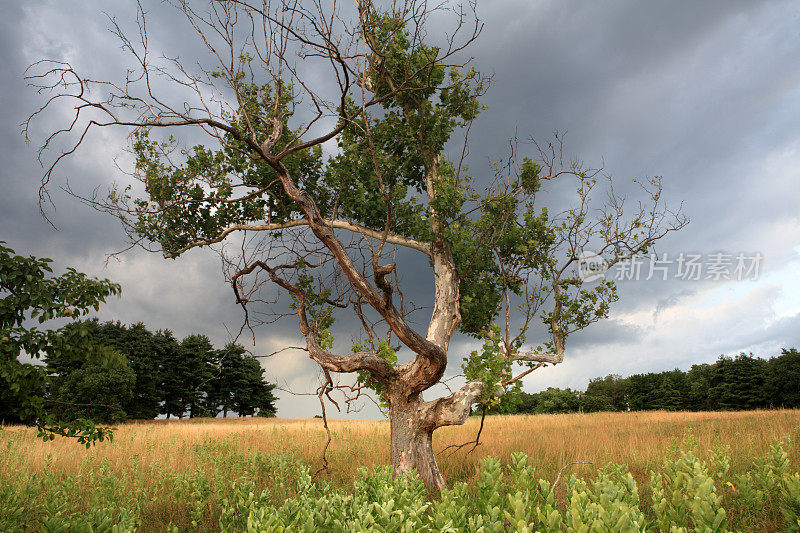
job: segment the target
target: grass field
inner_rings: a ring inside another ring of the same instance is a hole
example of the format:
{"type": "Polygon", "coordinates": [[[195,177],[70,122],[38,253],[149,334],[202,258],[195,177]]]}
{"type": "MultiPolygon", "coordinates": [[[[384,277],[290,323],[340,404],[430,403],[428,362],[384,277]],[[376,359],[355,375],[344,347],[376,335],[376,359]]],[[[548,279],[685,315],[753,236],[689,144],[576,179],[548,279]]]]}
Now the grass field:
{"type": "MultiPolygon", "coordinates": [[[[25,513],[31,521],[52,516],[84,516],[90,521],[115,520],[120,514],[134,518],[143,531],[164,531],[171,524],[183,529],[215,530],[225,498],[232,499],[237,483],[257,492],[267,488],[274,504],[292,495],[291,483],[279,478],[287,471],[276,467],[276,461],[301,462],[317,470],[325,438],[321,420],[251,419],[203,419],[121,424],[112,442],[102,443],[88,450],[64,438],[46,443],[36,439],[34,430],[9,426],[0,431],[0,488],[0,514],[25,513]]],[[[760,459],[769,453],[771,441],[782,438],[794,471],[800,460],[796,437],[800,437],[800,411],[779,410],[729,413],[688,413],[656,412],[487,417],[480,446],[468,454],[469,447],[437,455],[449,485],[463,480],[473,485],[479,460],[490,455],[506,461],[513,452],[524,451],[537,477],[553,482],[562,466],[579,460],[593,463],[570,466],[569,472],[591,479],[605,462],[625,464],[641,487],[642,497],[647,498],[651,470],[659,470],[666,457],[681,447],[694,449],[699,457],[712,462],[720,451],[730,457],[729,483],[716,489],[726,499],[730,528],[749,531],[775,531],[783,527],[778,507],[767,502],[763,509],[737,508],[735,479],[758,466],[760,459]]],[[[329,468],[319,476],[337,488],[350,489],[359,468],[388,464],[388,422],[332,420],[330,424],[334,439],[328,452],[329,468]]],[[[480,421],[471,418],[464,426],[438,430],[433,441],[436,449],[473,440],[480,421]]]]}

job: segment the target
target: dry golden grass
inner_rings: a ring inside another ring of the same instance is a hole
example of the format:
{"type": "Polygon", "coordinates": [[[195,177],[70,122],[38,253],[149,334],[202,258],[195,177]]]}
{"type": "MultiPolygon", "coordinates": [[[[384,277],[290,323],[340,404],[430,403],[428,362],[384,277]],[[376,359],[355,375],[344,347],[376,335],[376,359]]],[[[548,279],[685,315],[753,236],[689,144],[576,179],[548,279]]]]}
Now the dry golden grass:
{"type": "MultiPolygon", "coordinates": [[[[590,414],[487,416],[480,446],[469,454],[469,446],[452,454],[449,450],[437,456],[448,480],[470,479],[479,459],[488,456],[507,457],[515,451],[525,452],[542,477],[547,478],[565,464],[574,461],[590,461],[597,465],[612,462],[627,464],[635,475],[660,465],[671,441],[683,440],[690,429],[700,454],[720,446],[729,446],[733,463],[766,453],[771,439],[794,436],[800,427],[800,410],[775,410],[766,411],[714,413],[665,412],[597,413],[590,414]]],[[[131,469],[133,457],[141,467],[157,463],[178,471],[197,468],[199,459],[194,445],[211,439],[229,442],[237,450],[257,449],[267,453],[290,453],[313,466],[319,463],[325,436],[321,419],[200,419],[180,421],[158,421],[120,425],[112,443],[102,443],[88,450],[62,438],[47,443],[36,440],[33,430],[9,427],[5,433],[23,433],[16,441],[20,453],[12,464],[35,475],[46,467],[65,474],[77,472],[81,463],[102,461],[115,470],[131,469]]],[[[359,467],[387,464],[389,459],[389,427],[386,421],[328,420],[334,438],[328,452],[332,477],[349,483],[359,467]]],[[[435,450],[474,440],[480,420],[473,416],[464,426],[442,428],[434,435],[435,450]]],[[[791,459],[797,465],[798,448],[793,445],[791,459]]]]}
{"type": "MultiPolygon", "coordinates": [[[[42,443],[31,429],[10,427],[0,432],[0,484],[47,476],[49,480],[64,478],[95,479],[91,474],[102,468],[105,478],[119,479],[118,493],[125,494],[127,483],[150,496],[140,504],[143,518],[157,530],[170,522],[181,523],[186,520],[185,504],[174,500],[175,488],[169,485],[182,475],[194,472],[216,472],[215,482],[236,479],[242,463],[232,459],[256,450],[268,454],[290,454],[316,469],[320,461],[325,435],[320,419],[291,420],[252,418],[248,419],[204,419],[121,424],[112,441],[86,449],[64,438],[42,443]]],[[[797,442],[800,410],[777,410],[728,413],[693,413],[651,412],[487,417],[480,446],[468,454],[469,447],[437,454],[448,483],[472,480],[478,460],[489,455],[504,458],[519,450],[526,453],[539,478],[553,480],[562,466],[573,461],[591,461],[593,465],[575,465],[571,471],[590,476],[606,462],[624,463],[646,490],[650,470],[659,468],[669,447],[688,438],[696,443],[696,452],[702,457],[714,449],[729,447],[733,472],[751,467],[755,457],[766,455],[771,440],[789,436],[797,442]]],[[[328,452],[329,470],[323,475],[335,485],[349,487],[359,467],[387,464],[389,459],[388,422],[330,420],[333,440],[328,452]]],[[[434,438],[435,450],[474,440],[479,420],[473,417],[464,426],[439,429],[434,438]]],[[[96,487],[73,487],[70,504],[78,508],[90,507],[96,487]]],[[[794,443],[788,449],[793,465],[800,463],[799,448],[794,443]]],[[[261,479],[258,484],[270,487],[270,479],[261,479]]],[[[209,526],[215,518],[209,515],[209,526]]]]}

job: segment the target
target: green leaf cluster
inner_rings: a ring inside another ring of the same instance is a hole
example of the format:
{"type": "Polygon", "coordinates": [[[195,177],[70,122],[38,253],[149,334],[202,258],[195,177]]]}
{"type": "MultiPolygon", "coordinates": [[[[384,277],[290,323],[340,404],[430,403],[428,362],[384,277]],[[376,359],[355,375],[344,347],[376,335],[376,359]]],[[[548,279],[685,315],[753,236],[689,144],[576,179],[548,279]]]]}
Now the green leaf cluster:
{"type": "MultiPolygon", "coordinates": [[[[375,379],[369,371],[358,371],[358,383],[365,385],[374,391],[378,395],[379,404],[384,410],[388,410],[389,406],[389,401],[385,383],[381,380],[375,379]]],[[[389,363],[392,367],[396,367],[397,357],[395,352],[389,345],[387,341],[383,340],[378,343],[377,348],[374,353],[389,363]]],[[[352,347],[353,352],[365,351],[365,347],[358,343],[354,343],[352,347]]]]}

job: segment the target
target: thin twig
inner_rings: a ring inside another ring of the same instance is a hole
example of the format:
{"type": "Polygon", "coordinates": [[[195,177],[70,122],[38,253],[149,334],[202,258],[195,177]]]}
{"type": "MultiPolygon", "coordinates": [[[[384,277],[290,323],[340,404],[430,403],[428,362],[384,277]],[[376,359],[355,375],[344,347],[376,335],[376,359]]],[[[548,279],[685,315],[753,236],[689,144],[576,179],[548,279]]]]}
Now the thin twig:
{"type": "Polygon", "coordinates": [[[318,395],[321,407],[323,423],[327,435],[327,439],[323,449],[320,468],[315,471],[313,475],[315,477],[322,472],[327,470],[329,465],[326,454],[332,440],[331,432],[328,425],[325,405],[324,404],[324,396],[329,386],[332,386],[332,382],[330,374],[326,372],[326,382],[319,388],[318,395]]]}
{"type": "Polygon", "coordinates": [[[486,405],[482,405],[482,412],[480,424],[475,440],[471,441],[458,445],[450,445],[441,450],[440,454],[441,453],[451,448],[456,448],[445,457],[449,457],[451,456],[462,448],[471,444],[473,444],[472,448],[467,452],[465,456],[473,452],[480,444],[480,438],[484,425],[486,413],[487,410],[486,405]]]}
{"type": "Polygon", "coordinates": [[[564,470],[568,467],[572,465],[581,464],[594,464],[590,461],[575,461],[566,464],[560,469],[556,478],[551,488],[551,492],[555,490],[555,488],[560,480],[562,474],[564,470]]]}

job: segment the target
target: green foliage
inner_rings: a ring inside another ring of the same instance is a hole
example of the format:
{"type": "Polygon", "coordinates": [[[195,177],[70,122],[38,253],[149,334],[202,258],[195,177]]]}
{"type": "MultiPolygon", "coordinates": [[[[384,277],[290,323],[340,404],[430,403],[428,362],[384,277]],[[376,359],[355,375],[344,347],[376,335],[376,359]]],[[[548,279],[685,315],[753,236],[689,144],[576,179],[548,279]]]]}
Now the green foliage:
{"type": "Polygon", "coordinates": [[[631,474],[624,471],[622,467],[615,465],[608,465],[598,473],[597,479],[590,485],[582,479],[571,476],[567,484],[568,500],[564,518],[565,529],[569,531],[597,531],[646,532],[649,525],[644,513],[640,510],[638,488],[631,474]]]}
{"type": "MultiPolygon", "coordinates": [[[[124,408],[133,397],[135,374],[125,356],[109,348],[100,346],[91,351],[77,370],[61,375],[52,376],[52,406],[50,410],[57,418],[69,421],[83,418],[99,422],[118,422],[128,418],[124,408]]],[[[54,370],[48,365],[48,370],[54,370]]]]}
{"type": "Polygon", "coordinates": [[[523,160],[520,171],[520,184],[526,192],[533,194],[533,193],[537,192],[541,185],[539,179],[539,175],[541,171],[541,166],[537,163],[526,157],[523,160]]]}
{"type": "MultiPolygon", "coordinates": [[[[359,371],[357,374],[359,383],[367,386],[374,390],[378,397],[380,407],[387,411],[389,407],[389,401],[386,392],[386,387],[383,382],[374,378],[368,371],[359,371]]],[[[375,353],[394,367],[397,362],[397,357],[395,352],[389,345],[387,341],[381,340],[376,347],[375,353]]],[[[358,352],[364,350],[364,346],[355,342],[352,347],[354,352],[358,352]]]]}
{"type": "Polygon", "coordinates": [[[765,395],[765,382],[767,367],[766,361],[742,353],[734,358],[720,357],[715,365],[711,369],[709,394],[716,407],[723,410],[746,409],[753,409],[764,405],[765,395]]]}
{"type": "MultiPolygon", "coordinates": [[[[332,348],[334,340],[330,329],[334,322],[333,308],[328,302],[332,292],[330,288],[318,286],[306,262],[301,261],[299,268],[299,274],[297,284],[298,288],[302,290],[305,295],[306,312],[309,318],[309,325],[315,333],[317,342],[324,349],[332,348]]],[[[296,310],[298,303],[296,296],[292,294],[291,308],[296,310]]]]}
{"type": "Polygon", "coordinates": [[[765,386],[767,390],[769,403],[774,406],[793,407],[800,406],[800,352],[796,349],[784,349],[780,356],[770,360],[766,372],[766,379],[765,386]]]}
{"type": "Polygon", "coordinates": [[[165,340],[163,332],[151,333],[142,322],[129,326],[117,322],[100,323],[96,319],[85,323],[94,342],[118,351],[126,357],[135,376],[133,394],[129,401],[121,403],[128,419],[152,419],[159,415],[162,398],[162,384],[164,380],[165,340]]]}
{"type": "MultiPolygon", "coordinates": [[[[160,243],[166,252],[172,252],[194,241],[216,238],[224,228],[235,223],[251,223],[268,219],[279,222],[287,220],[300,212],[289,199],[277,179],[277,173],[263,161],[245,156],[249,149],[244,142],[229,135],[224,148],[214,151],[199,145],[191,149],[181,164],[173,164],[171,158],[178,145],[173,137],[163,141],[151,138],[149,129],[140,129],[134,133],[132,147],[136,160],[136,172],[144,182],[147,198],[133,197],[130,187],[111,190],[108,200],[135,212],[135,221],[131,222],[132,230],[151,241],[160,243]],[[239,199],[236,185],[247,185],[264,193],[239,199]],[[240,179],[239,184],[232,181],[233,175],[240,179]]],[[[266,138],[271,133],[276,91],[268,86],[245,85],[240,83],[237,88],[241,92],[243,104],[239,114],[228,119],[244,127],[245,113],[250,114],[250,125],[259,137],[266,138]]],[[[316,186],[321,177],[321,148],[315,147],[287,157],[283,162],[301,186],[314,193],[319,202],[320,208],[324,209],[327,192],[316,186]]],[[[285,128],[276,149],[281,149],[295,139],[295,134],[285,128]]],[[[291,88],[283,86],[280,97],[285,106],[290,104],[291,88]]]]}
{"type": "MultiPolygon", "coordinates": [[[[222,516],[236,516],[238,521],[221,521],[222,531],[281,531],[301,529],[333,531],[534,532],[594,531],[635,532],[664,531],[728,531],[726,513],[706,464],[689,452],[684,452],[678,459],[665,461],[662,471],[651,473],[653,490],[652,507],[640,498],[637,483],[623,466],[610,464],[600,469],[595,479],[588,481],[573,475],[565,481],[566,500],[559,501],[550,482],[536,478],[524,454],[513,454],[507,466],[494,458],[481,460],[474,488],[462,482],[442,492],[438,500],[428,501],[418,478],[393,478],[386,467],[369,472],[362,469],[351,493],[334,491],[324,484],[313,483],[307,471],[298,471],[298,496],[277,506],[264,505],[265,496],[256,497],[252,492],[224,510],[222,516]]],[[[786,495],[782,505],[790,530],[797,519],[799,478],[796,474],[776,478],[786,495]]]]}
{"type": "Polygon", "coordinates": [[[82,442],[92,442],[110,435],[109,430],[86,423],[61,424],[48,415],[45,409],[46,376],[43,366],[21,363],[18,358],[23,353],[31,357],[80,357],[90,346],[86,329],[74,324],[52,329],[41,329],[32,322],[42,325],[56,319],[75,320],[97,310],[107,297],[121,293],[120,286],[109,281],[91,278],[70,268],[60,276],[52,276],[51,259],[19,256],[0,242],[0,338],[0,418],[10,421],[37,424],[42,430],[42,436],[58,434],[75,437],[82,442]]]}
{"type": "Polygon", "coordinates": [[[727,522],[726,513],[722,506],[722,497],[717,494],[714,481],[705,463],[689,452],[684,452],[676,461],[665,461],[663,474],[655,472],[651,474],[652,497],[657,526],[663,531],[700,531],[709,532],[726,531],[727,522]]]}
{"type": "Polygon", "coordinates": [[[182,417],[186,410],[186,406],[182,401],[186,395],[185,386],[188,380],[184,378],[184,374],[192,371],[186,369],[182,362],[180,341],[176,339],[171,331],[167,330],[156,334],[156,340],[164,377],[161,383],[161,413],[165,414],[168,419],[172,415],[182,417]]]}
{"type": "Polygon", "coordinates": [[[564,389],[550,387],[544,391],[535,394],[521,393],[516,408],[516,412],[537,414],[552,413],[569,413],[579,411],[582,407],[581,396],[578,392],[568,388],[564,389]]]}
{"type": "Polygon", "coordinates": [[[178,352],[178,363],[169,379],[173,379],[178,382],[179,390],[177,401],[183,408],[182,412],[188,411],[190,417],[210,415],[204,404],[207,387],[213,376],[212,366],[215,359],[215,350],[209,339],[203,335],[193,334],[182,340],[178,352]]]}
{"type": "Polygon", "coordinates": [[[229,410],[234,411],[241,416],[252,415],[258,412],[259,416],[275,416],[275,397],[272,392],[274,385],[267,383],[263,378],[264,371],[257,359],[249,355],[242,346],[231,344],[218,351],[215,356],[215,363],[219,370],[213,373],[205,402],[210,413],[213,417],[221,410],[226,417],[229,410]]]}
{"type": "Polygon", "coordinates": [[[520,389],[521,382],[517,381],[510,386],[504,385],[504,381],[510,378],[510,365],[501,349],[502,338],[499,326],[492,324],[490,329],[491,333],[486,336],[481,351],[473,351],[462,366],[465,375],[468,380],[479,380],[485,384],[481,399],[490,402],[489,407],[498,407],[503,402],[511,401],[520,389]],[[501,388],[508,392],[508,398],[503,395],[496,395],[497,390],[501,388]]]}
{"type": "Polygon", "coordinates": [[[791,475],[783,478],[782,497],[781,511],[786,521],[787,530],[795,532],[800,530],[800,474],[796,472],[791,475]]]}
{"type": "Polygon", "coordinates": [[[179,342],[170,331],[151,332],[141,323],[129,327],[117,322],[101,323],[96,320],[71,323],[67,329],[82,328],[87,340],[85,353],[61,353],[48,356],[46,370],[51,375],[49,412],[61,418],[71,420],[81,418],[97,421],[119,421],[127,419],[152,419],[162,413],[172,416],[215,416],[221,411],[234,411],[242,416],[258,413],[264,416],[275,416],[273,386],[262,379],[264,371],[258,361],[240,345],[229,345],[220,350],[215,349],[204,335],[191,335],[179,342]]]}

